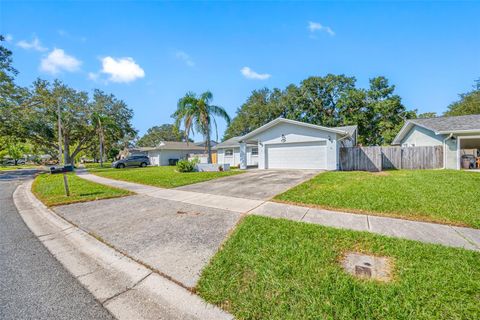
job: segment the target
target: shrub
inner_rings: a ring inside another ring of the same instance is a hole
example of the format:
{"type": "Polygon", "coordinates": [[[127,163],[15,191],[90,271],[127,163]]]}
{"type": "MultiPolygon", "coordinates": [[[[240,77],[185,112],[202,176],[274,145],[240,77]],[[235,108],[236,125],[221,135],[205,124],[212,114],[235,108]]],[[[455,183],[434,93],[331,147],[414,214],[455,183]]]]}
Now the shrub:
{"type": "Polygon", "coordinates": [[[192,172],[195,170],[195,166],[201,161],[197,158],[195,158],[191,160],[187,160],[183,159],[178,161],[176,167],[177,167],[177,171],[182,172],[192,172]]]}

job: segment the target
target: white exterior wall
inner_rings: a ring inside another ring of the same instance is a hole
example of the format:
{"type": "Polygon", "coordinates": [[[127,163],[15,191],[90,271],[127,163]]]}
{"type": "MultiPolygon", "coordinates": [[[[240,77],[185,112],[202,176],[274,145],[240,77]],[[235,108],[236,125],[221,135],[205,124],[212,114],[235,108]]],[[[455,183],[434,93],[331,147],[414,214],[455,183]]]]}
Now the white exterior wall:
{"type": "MultiPolygon", "coordinates": [[[[437,135],[432,131],[418,126],[414,126],[402,141],[402,146],[410,146],[414,144],[416,146],[435,146],[440,145],[444,146],[444,165],[446,169],[459,169],[460,163],[460,157],[458,153],[458,139],[446,139],[449,135],[437,135]]],[[[468,136],[467,134],[462,136],[468,136]]]]}
{"type": "MultiPolygon", "coordinates": [[[[199,160],[201,164],[208,164],[208,154],[195,154],[189,153],[188,160],[192,160],[196,158],[197,159],[199,160]]],[[[212,154],[213,156],[213,153],[212,154]]]]}
{"type": "Polygon", "coordinates": [[[458,169],[458,165],[460,160],[458,156],[457,149],[457,140],[447,139],[445,143],[444,151],[445,155],[445,164],[444,164],[446,169],[458,169]]]}
{"type": "Polygon", "coordinates": [[[147,152],[147,156],[149,157],[150,163],[153,166],[159,166],[160,164],[160,151],[156,150],[151,151],[147,152]]]}
{"type": "Polygon", "coordinates": [[[218,164],[230,164],[230,166],[238,166],[240,163],[240,152],[239,147],[234,148],[233,147],[229,148],[221,148],[217,149],[217,160],[218,164]],[[227,149],[233,149],[233,155],[231,156],[225,156],[225,150],[227,149]]]}
{"type": "MultiPolygon", "coordinates": [[[[223,148],[218,148],[217,151],[217,160],[218,164],[230,164],[230,166],[239,166],[240,164],[240,147],[227,147],[223,148]],[[228,149],[233,149],[233,156],[225,156],[225,150],[228,149]]],[[[252,156],[252,148],[254,147],[248,146],[247,147],[247,165],[249,166],[253,166],[258,165],[258,156],[252,156]]]]}
{"type": "Polygon", "coordinates": [[[443,135],[437,135],[432,131],[418,126],[414,126],[407,134],[402,141],[401,146],[413,146],[411,145],[420,146],[432,146],[443,145],[443,140],[447,137],[443,135]]]}
{"type": "Polygon", "coordinates": [[[265,156],[266,146],[270,144],[282,144],[306,142],[326,141],[326,152],[327,156],[326,161],[326,170],[337,170],[338,166],[338,156],[339,150],[337,146],[337,135],[334,133],[287,123],[281,123],[261,133],[250,139],[259,141],[259,150],[258,165],[259,169],[265,169],[265,156]],[[285,142],[282,142],[282,133],[285,137],[285,142]]]}
{"type": "Polygon", "coordinates": [[[169,165],[168,159],[187,159],[188,154],[197,153],[203,153],[203,151],[191,150],[155,150],[151,151],[148,151],[148,156],[152,165],[157,166],[165,166],[169,165]]]}
{"type": "MultiPolygon", "coordinates": [[[[255,148],[251,146],[247,146],[247,166],[257,166],[258,164],[258,153],[257,155],[253,155],[252,153],[252,149],[255,148]]],[[[257,147],[258,149],[258,146],[257,147]]]]}

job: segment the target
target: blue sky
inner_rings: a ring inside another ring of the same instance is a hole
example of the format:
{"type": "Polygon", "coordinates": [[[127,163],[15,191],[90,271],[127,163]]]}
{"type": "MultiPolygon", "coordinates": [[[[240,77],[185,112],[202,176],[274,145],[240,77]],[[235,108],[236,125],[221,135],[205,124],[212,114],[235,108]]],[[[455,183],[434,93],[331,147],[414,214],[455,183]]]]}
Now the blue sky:
{"type": "MultiPolygon", "coordinates": [[[[265,87],[284,87],[291,83],[297,83],[309,76],[331,73],[355,76],[359,87],[367,87],[369,78],[383,74],[395,85],[406,107],[424,112],[443,112],[448,104],[457,99],[457,94],[471,89],[474,80],[480,78],[480,2],[474,2],[183,2],[127,1],[81,2],[1,1],[0,6],[0,33],[9,36],[7,45],[14,53],[14,65],[19,70],[18,83],[28,85],[38,77],[51,80],[58,77],[74,88],[91,91],[95,87],[114,94],[128,103],[135,113],[133,123],[140,133],[157,124],[170,123],[178,99],[188,91],[201,92],[208,90],[213,91],[215,104],[223,106],[232,116],[253,90],[265,87]]],[[[225,123],[219,122],[220,135],[225,130],[225,123]]]]}

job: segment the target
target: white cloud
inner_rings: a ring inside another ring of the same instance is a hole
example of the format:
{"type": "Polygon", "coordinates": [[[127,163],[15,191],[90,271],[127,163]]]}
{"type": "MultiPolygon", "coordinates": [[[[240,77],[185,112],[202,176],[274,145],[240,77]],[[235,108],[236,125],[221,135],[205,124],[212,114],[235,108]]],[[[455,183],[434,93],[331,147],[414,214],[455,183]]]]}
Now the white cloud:
{"type": "Polygon", "coordinates": [[[102,59],[102,68],[101,73],[108,74],[109,76],[109,81],[114,82],[123,83],[127,83],[135,80],[139,78],[144,78],[145,74],[144,70],[135,62],[133,58],[129,57],[119,58],[115,58],[108,56],[102,59]]]}
{"type": "Polygon", "coordinates": [[[182,61],[188,66],[192,67],[196,65],[195,64],[191,57],[186,52],[182,51],[177,51],[175,55],[177,59],[178,59],[182,61]]]}
{"type": "Polygon", "coordinates": [[[320,31],[328,33],[330,36],[334,36],[335,34],[335,33],[331,28],[327,26],[323,26],[323,25],[317,22],[314,22],[310,21],[308,25],[308,28],[309,30],[312,34],[316,32],[316,31],[320,31]]]}
{"type": "Polygon", "coordinates": [[[78,41],[83,43],[87,41],[87,38],[84,36],[77,36],[73,35],[67,31],[63,29],[58,29],[60,30],[57,30],[58,35],[64,38],[71,40],[78,41]]]}
{"type": "Polygon", "coordinates": [[[13,36],[11,34],[7,34],[5,37],[5,41],[10,42],[13,40],[13,36]]]}
{"type": "Polygon", "coordinates": [[[66,71],[70,72],[77,71],[81,65],[81,61],[72,56],[65,53],[64,50],[55,48],[55,49],[51,51],[48,55],[41,60],[40,70],[52,74],[56,74],[62,71],[66,71]]]}
{"type": "Polygon", "coordinates": [[[24,49],[28,50],[33,49],[31,50],[42,51],[40,52],[49,50],[48,49],[48,48],[42,46],[38,37],[35,36],[31,42],[25,41],[27,40],[22,40],[17,43],[17,47],[18,46],[24,49]]]}
{"type": "Polygon", "coordinates": [[[98,74],[100,73],[89,72],[88,75],[88,79],[92,80],[93,81],[97,81],[100,75],[98,74]]]}
{"type": "Polygon", "coordinates": [[[271,75],[266,73],[262,74],[260,74],[252,70],[252,69],[248,67],[244,67],[240,70],[243,76],[248,79],[265,80],[270,78],[271,76],[271,75]]]}

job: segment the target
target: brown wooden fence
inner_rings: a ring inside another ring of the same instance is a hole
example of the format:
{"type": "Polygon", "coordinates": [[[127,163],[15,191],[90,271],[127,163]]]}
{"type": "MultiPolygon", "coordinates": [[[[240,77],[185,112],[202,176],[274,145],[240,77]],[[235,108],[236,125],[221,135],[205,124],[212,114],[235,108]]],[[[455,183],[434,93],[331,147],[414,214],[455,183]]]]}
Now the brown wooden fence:
{"type": "Polygon", "coordinates": [[[340,148],[340,170],[347,171],[381,171],[385,169],[434,169],[443,167],[443,146],[403,147],[393,146],[391,147],[350,147],[340,148]]]}

